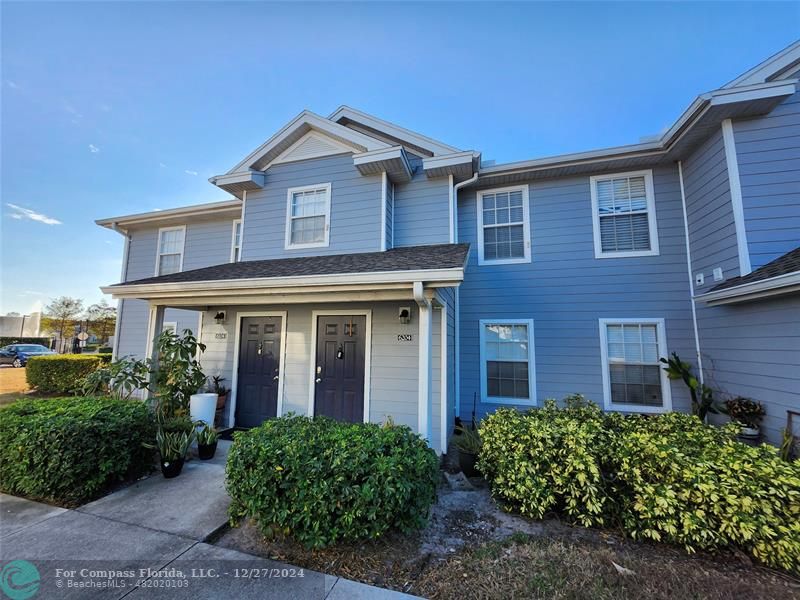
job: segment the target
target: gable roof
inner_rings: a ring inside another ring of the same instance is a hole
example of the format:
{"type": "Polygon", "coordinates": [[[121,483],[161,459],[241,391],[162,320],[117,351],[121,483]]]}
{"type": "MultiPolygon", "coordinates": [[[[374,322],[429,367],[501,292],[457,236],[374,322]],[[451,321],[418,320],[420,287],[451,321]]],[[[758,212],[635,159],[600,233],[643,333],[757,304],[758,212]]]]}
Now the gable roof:
{"type": "Polygon", "coordinates": [[[793,250],[746,275],[732,278],[712,288],[711,292],[718,291],[750,283],[753,283],[789,274],[800,272],[800,247],[793,250]]]}
{"type": "Polygon", "coordinates": [[[724,89],[766,82],[774,80],[789,74],[794,68],[800,68],[800,39],[784,49],[768,58],[730,82],[721,87],[724,89]]]}

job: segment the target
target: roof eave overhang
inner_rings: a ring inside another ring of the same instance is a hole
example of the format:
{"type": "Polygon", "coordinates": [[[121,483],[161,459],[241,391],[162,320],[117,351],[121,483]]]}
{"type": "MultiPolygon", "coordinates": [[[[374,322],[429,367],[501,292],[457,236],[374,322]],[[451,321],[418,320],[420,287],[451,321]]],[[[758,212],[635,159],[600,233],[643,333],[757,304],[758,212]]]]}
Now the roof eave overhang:
{"type": "Polygon", "coordinates": [[[734,286],[720,290],[709,292],[698,296],[695,298],[711,306],[715,306],[745,302],[792,293],[800,292],[800,272],[794,272],[758,281],[734,286]]]}
{"type": "Polygon", "coordinates": [[[258,171],[243,171],[245,172],[230,173],[209,178],[209,182],[216,186],[241,199],[246,192],[258,190],[263,188],[265,184],[265,173],[258,171]]]}
{"type": "Polygon", "coordinates": [[[404,148],[400,146],[393,147],[355,154],[353,158],[354,164],[362,175],[376,175],[386,172],[390,180],[395,183],[408,183],[414,174],[404,148]]]}
{"type": "Polygon", "coordinates": [[[699,96],[658,140],[643,143],[519,162],[496,165],[480,169],[478,184],[503,183],[521,179],[560,176],[607,170],[623,167],[631,168],[679,160],[691,152],[707,135],[710,130],[716,128],[724,119],[750,117],[766,114],[784,99],[797,91],[797,80],[784,80],[730,89],[721,89],[699,96]]]}
{"type": "Polygon", "coordinates": [[[284,295],[288,293],[301,293],[306,294],[357,291],[381,291],[397,289],[411,289],[414,282],[423,282],[428,288],[445,287],[457,287],[464,279],[464,267],[455,268],[376,272],[372,273],[350,273],[323,275],[310,275],[291,277],[255,278],[228,280],[135,284],[128,285],[120,284],[102,287],[103,293],[112,295],[114,299],[140,299],[152,301],[174,298],[201,298],[212,300],[216,297],[247,296],[260,295],[265,297],[284,295]]]}
{"type": "Polygon", "coordinates": [[[466,151],[444,155],[440,155],[423,159],[423,169],[427,177],[434,178],[452,176],[456,179],[461,180],[471,178],[479,168],[480,162],[480,153],[473,151],[466,151]]]}
{"type": "Polygon", "coordinates": [[[141,225],[153,225],[174,222],[185,222],[187,217],[209,217],[241,213],[241,203],[238,199],[225,201],[195,206],[186,207],[115,217],[99,219],[94,222],[99,226],[114,230],[120,230],[141,225]]]}

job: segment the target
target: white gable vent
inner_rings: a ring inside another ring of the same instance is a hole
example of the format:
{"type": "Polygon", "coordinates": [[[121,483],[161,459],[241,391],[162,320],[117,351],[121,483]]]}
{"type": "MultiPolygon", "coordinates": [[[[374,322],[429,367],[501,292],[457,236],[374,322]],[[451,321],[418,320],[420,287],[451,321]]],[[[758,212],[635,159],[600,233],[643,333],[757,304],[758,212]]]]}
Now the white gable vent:
{"type": "Polygon", "coordinates": [[[322,134],[313,131],[306,134],[277,157],[271,164],[277,164],[298,161],[351,152],[355,152],[356,150],[347,145],[322,134]]]}

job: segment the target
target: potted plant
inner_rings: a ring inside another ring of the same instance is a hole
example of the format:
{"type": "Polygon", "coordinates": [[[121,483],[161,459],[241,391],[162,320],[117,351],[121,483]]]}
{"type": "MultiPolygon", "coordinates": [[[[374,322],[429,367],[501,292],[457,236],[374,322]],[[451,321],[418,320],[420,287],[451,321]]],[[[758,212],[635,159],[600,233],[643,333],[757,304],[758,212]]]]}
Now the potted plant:
{"type": "Polygon", "coordinates": [[[212,391],[217,394],[216,410],[220,410],[224,408],[226,403],[227,397],[229,391],[227,387],[221,384],[226,379],[221,376],[212,376],[212,391]]]}
{"type": "Polygon", "coordinates": [[[156,442],[160,457],[160,465],[162,473],[165,478],[172,478],[176,477],[181,473],[186,455],[192,442],[193,434],[185,431],[169,431],[159,428],[156,437],[156,442]]]}
{"type": "Polygon", "coordinates": [[[748,398],[741,397],[737,397],[725,401],[726,411],[732,420],[741,426],[741,437],[747,439],[757,439],[760,435],[760,424],[765,414],[765,409],[761,403],[748,398]]]}
{"type": "Polygon", "coordinates": [[[202,460],[208,460],[213,458],[217,447],[218,437],[218,432],[213,426],[207,423],[202,423],[202,427],[197,432],[198,458],[202,460]]]}
{"type": "Polygon", "coordinates": [[[217,394],[198,394],[199,390],[208,383],[197,358],[205,349],[205,345],[199,342],[190,330],[186,329],[181,336],[169,330],[163,331],[156,340],[158,358],[150,363],[152,379],[155,385],[155,412],[165,418],[190,415],[193,421],[200,420],[213,423],[217,394]]]}
{"type": "Polygon", "coordinates": [[[454,438],[454,443],[459,451],[459,465],[464,474],[468,477],[474,477],[479,475],[475,466],[482,443],[477,429],[468,428],[460,424],[457,428],[457,434],[454,438]]]}

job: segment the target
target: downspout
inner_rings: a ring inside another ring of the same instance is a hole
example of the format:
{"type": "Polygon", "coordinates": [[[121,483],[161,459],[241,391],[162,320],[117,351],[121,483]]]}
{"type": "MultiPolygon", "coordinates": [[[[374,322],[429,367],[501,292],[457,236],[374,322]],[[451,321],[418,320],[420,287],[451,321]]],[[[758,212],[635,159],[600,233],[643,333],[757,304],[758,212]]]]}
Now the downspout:
{"type": "Polygon", "coordinates": [[[689,281],[691,309],[695,343],[696,360],[698,367],[700,384],[704,384],[704,378],[696,310],[693,272],[691,259],[690,242],[686,201],[682,168],[682,161],[678,161],[678,170],[681,196],[685,235],[685,239],[687,262],[687,268],[689,281]]]}
{"type": "Polygon", "coordinates": [[[424,296],[424,284],[420,281],[414,281],[413,286],[413,297],[419,308],[419,336],[418,353],[419,357],[418,390],[418,432],[432,447],[431,409],[432,399],[432,362],[431,358],[432,350],[432,303],[424,296]]]}
{"type": "MultiPolygon", "coordinates": [[[[124,245],[120,281],[124,283],[127,279],[129,250],[131,238],[127,230],[124,230],[118,227],[117,223],[112,223],[111,228],[114,231],[124,236],[124,245]]],[[[117,300],[117,310],[114,335],[114,344],[112,348],[112,360],[117,360],[121,325],[124,303],[122,299],[117,300]]]]}
{"type": "MultiPolygon", "coordinates": [[[[454,304],[454,334],[455,338],[454,357],[455,367],[454,371],[455,383],[454,387],[455,405],[454,416],[460,416],[460,285],[455,288],[454,304]]],[[[478,177],[478,173],[476,173],[470,178],[451,187],[451,218],[450,239],[451,243],[456,243],[458,239],[458,229],[457,212],[458,190],[477,181],[478,177]]]]}

